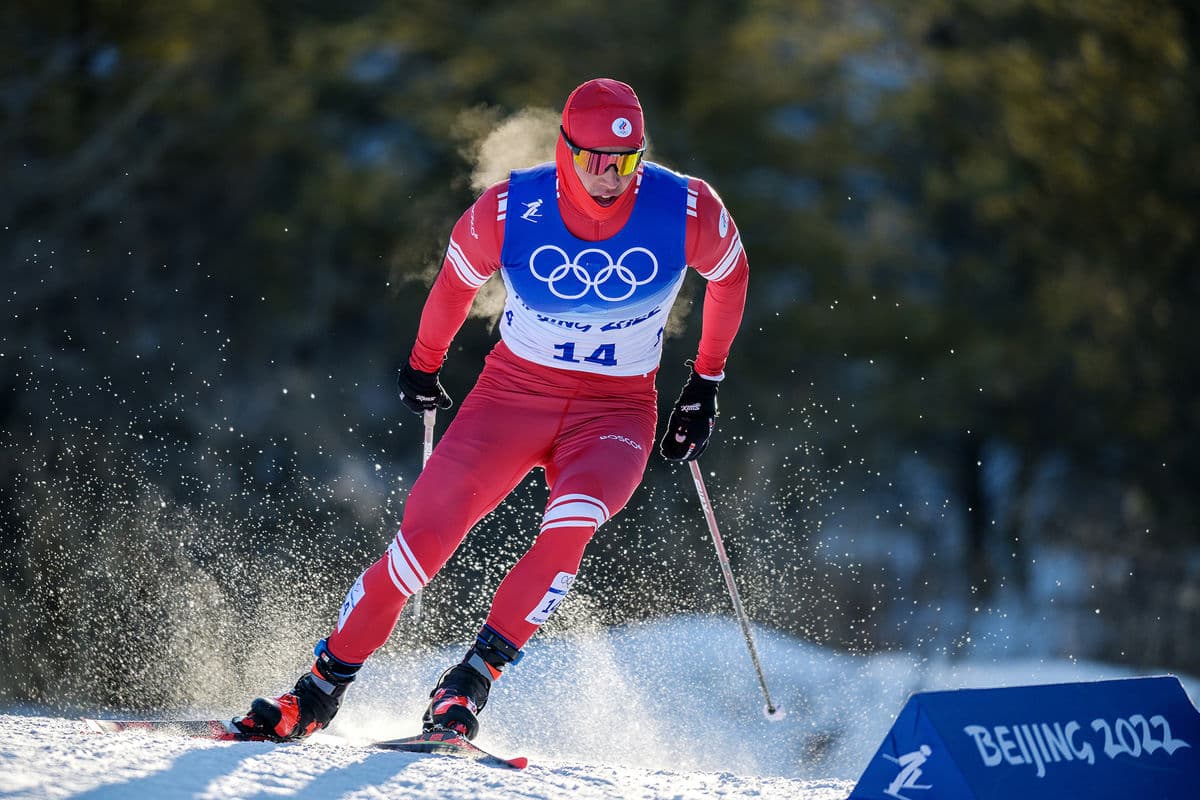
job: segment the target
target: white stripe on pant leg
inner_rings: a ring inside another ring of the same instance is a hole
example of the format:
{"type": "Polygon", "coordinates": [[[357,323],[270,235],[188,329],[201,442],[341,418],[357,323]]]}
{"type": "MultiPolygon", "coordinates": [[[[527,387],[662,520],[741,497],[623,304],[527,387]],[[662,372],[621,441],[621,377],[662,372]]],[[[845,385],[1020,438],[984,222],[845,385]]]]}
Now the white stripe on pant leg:
{"type": "Polygon", "coordinates": [[[389,546],[387,550],[389,570],[389,575],[396,586],[405,596],[410,596],[421,589],[427,582],[423,571],[403,540],[399,532],[389,546]]]}
{"type": "Polygon", "coordinates": [[[565,505],[547,512],[543,518],[543,526],[565,520],[573,520],[599,528],[604,523],[605,519],[596,507],[583,503],[565,505]]]}
{"type": "Polygon", "coordinates": [[[391,580],[398,591],[406,597],[411,597],[413,591],[408,588],[399,577],[396,572],[394,565],[389,554],[388,565],[388,573],[391,580]]]}
{"type": "Polygon", "coordinates": [[[406,594],[410,595],[420,590],[423,584],[402,553],[397,543],[393,540],[388,549],[388,560],[390,573],[393,577],[393,582],[399,582],[398,589],[402,584],[406,594]]]}
{"type": "Polygon", "coordinates": [[[608,519],[611,515],[606,505],[599,499],[595,497],[578,493],[560,495],[549,508],[552,509],[565,502],[582,501],[594,504],[601,510],[605,519],[608,519]]]}
{"type": "Polygon", "coordinates": [[[554,522],[568,517],[589,519],[598,527],[604,523],[610,516],[607,507],[598,499],[586,495],[574,494],[557,499],[546,511],[543,518],[545,523],[554,522]]]}
{"type": "Polygon", "coordinates": [[[590,528],[594,531],[598,527],[593,519],[573,518],[554,522],[547,522],[542,525],[540,529],[543,532],[553,529],[570,527],[571,528],[578,528],[585,527],[590,528]]]}
{"type": "Polygon", "coordinates": [[[422,587],[428,583],[429,579],[423,570],[419,562],[415,557],[403,536],[402,531],[398,531],[393,541],[398,544],[407,562],[415,571],[420,580],[420,585],[422,587]]]}

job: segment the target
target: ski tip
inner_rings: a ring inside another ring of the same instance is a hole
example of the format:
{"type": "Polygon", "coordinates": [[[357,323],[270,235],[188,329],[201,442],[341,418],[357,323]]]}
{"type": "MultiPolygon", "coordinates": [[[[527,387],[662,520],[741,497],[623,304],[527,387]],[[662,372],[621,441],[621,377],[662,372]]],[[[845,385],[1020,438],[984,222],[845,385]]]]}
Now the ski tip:
{"type": "Polygon", "coordinates": [[[508,765],[515,769],[522,770],[528,766],[528,759],[525,757],[517,757],[507,760],[508,765]]]}

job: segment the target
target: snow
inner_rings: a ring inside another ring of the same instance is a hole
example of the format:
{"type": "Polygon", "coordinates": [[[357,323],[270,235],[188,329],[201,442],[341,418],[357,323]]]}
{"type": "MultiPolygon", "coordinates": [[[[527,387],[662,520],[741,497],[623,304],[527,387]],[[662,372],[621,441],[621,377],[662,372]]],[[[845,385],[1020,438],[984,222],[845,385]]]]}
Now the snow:
{"type": "MultiPolygon", "coordinates": [[[[509,671],[493,691],[478,744],[498,754],[529,756],[532,765],[520,773],[451,758],[380,751],[361,746],[374,739],[398,737],[413,732],[432,679],[461,655],[462,646],[371,661],[330,730],[300,744],[224,743],[142,732],[92,734],[77,720],[18,710],[0,716],[0,796],[8,800],[43,798],[367,798],[526,798],[533,800],[556,798],[794,798],[798,800],[844,800],[911,691],[1093,680],[1133,675],[1123,667],[1036,659],[924,663],[904,654],[851,655],[834,652],[760,628],[754,634],[774,700],[789,713],[782,722],[765,719],[762,696],[738,626],[732,619],[686,615],[627,627],[549,636],[534,642],[525,661],[509,671]]],[[[233,715],[237,706],[171,710],[174,716],[233,715]]],[[[1196,698],[1200,683],[1180,676],[1191,697],[1196,698]]]]}

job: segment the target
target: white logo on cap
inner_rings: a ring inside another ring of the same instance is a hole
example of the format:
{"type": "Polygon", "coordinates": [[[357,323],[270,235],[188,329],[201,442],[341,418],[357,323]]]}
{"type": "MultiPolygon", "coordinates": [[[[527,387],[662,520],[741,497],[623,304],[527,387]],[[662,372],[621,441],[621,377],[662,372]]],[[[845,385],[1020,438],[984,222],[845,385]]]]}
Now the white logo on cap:
{"type": "Polygon", "coordinates": [[[633,126],[627,118],[621,117],[614,120],[612,124],[612,130],[614,134],[621,138],[625,138],[631,135],[633,131],[633,126]]]}

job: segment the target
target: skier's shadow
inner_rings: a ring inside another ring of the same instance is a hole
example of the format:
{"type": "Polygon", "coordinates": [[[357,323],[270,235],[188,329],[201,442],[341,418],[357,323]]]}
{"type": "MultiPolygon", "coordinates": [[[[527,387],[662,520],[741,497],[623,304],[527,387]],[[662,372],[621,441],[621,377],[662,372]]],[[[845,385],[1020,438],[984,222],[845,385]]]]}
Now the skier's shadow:
{"type": "Polygon", "coordinates": [[[168,764],[150,774],[112,782],[71,796],[72,800],[125,800],[132,797],[179,798],[192,797],[202,793],[218,778],[233,774],[244,761],[263,755],[263,750],[255,745],[234,747],[216,747],[186,750],[168,764]]]}
{"type": "Polygon", "coordinates": [[[360,761],[330,768],[317,775],[309,782],[296,790],[292,797],[298,800],[327,800],[332,797],[339,797],[361,790],[378,790],[385,783],[395,778],[398,773],[415,764],[422,756],[415,754],[375,751],[360,761]]]}
{"type": "MultiPolygon", "coordinates": [[[[132,797],[175,798],[190,798],[222,790],[213,784],[223,778],[233,776],[245,762],[270,754],[275,745],[243,743],[232,747],[216,747],[188,750],[152,774],[112,782],[69,796],[74,800],[125,800],[132,797]]],[[[419,757],[395,753],[377,751],[354,763],[327,768],[304,785],[286,793],[289,797],[311,800],[340,796],[357,790],[376,788],[413,763],[419,757]]],[[[241,797],[278,796],[281,786],[262,771],[257,770],[242,777],[229,796],[241,797]],[[262,781],[255,786],[255,775],[262,781]]]]}

